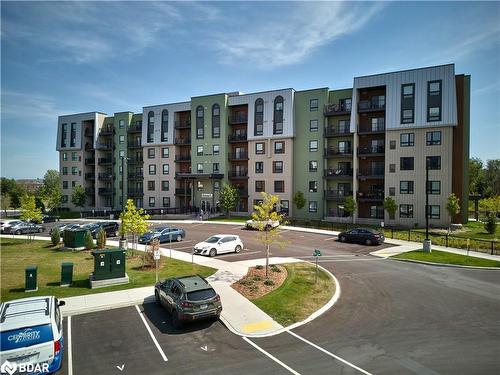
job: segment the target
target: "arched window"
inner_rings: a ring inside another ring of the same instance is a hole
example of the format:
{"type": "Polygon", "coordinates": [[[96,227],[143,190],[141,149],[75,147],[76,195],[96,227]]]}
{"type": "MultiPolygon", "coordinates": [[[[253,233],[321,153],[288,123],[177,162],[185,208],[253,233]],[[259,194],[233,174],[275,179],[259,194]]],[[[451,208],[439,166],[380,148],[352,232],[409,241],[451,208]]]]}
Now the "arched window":
{"type": "Polygon", "coordinates": [[[254,135],[257,136],[262,136],[263,134],[263,129],[264,107],[264,103],[263,99],[260,98],[255,101],[254,126],[254,135]]]}
{"type": "Polygon", "coordinates": [[[152,111],[151,110],[148,114],[148,118],[147,137],[147,142],[150,143],[154,142],[154,112],[152,111]]]}
{"type": "Polygon", "coordinates": [[[196,108],[196,138],[199,139],[203,139],[204,137],[204,109],[201,105],[196,108]]]}
{"type": "Polygon", "coordinates": [[[169,115],[168,110],[166,110],[166,109],[162,111],[161,126],[161,141],[163,142],[167,142],[168,140],[168,119],[169,115]]]}
{"type": "Polygon", "coordinates": [[[212,138],[219,138],[220,136],[220,107],[217,103],[212,106],[212,138]]]}
{"type": "Polygon", "coordinates": [[[277,96],[274,101],[274,105],[273,126],[273,134],[283,134],[283,97],[281,96],[277,96]]]}

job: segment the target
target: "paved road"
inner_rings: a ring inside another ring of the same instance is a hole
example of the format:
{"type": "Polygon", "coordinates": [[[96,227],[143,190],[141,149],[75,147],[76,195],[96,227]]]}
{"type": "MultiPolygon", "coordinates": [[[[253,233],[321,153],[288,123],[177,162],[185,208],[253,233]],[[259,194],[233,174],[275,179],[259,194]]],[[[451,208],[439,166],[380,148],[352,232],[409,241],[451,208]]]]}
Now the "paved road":
{"type": "MultiPolygon", "coordinates": [[[[273,255],[310,258],[314,247],[322,250],[321,264],[336,275],[342,287],[342,295],[335,307],[309,324],[274,337],[246,340],[230,333],[218,322],[199,323],[182,331],[173,330],[167,314],[156,305],[140,306],[141,315],[134,307],[72,317],[73,374],[145,373],[150,374],[179,373],[196,374],[200,373],[247,374],[270,372],[276,373],[323,374],[500,374],[500,271],[438,267],[379,259],[367,254],[378,247],[339,243],[329,236],[287,231],[283,236],[289,241],[286,250],[272,249],[273,255]],[[142,319],[142,314],[168,361],[164,361],[142,319]],[[124,365],[123,372],[115,367],[124,365]]],[[[262,245],[256,240],[256,233],[236,227],[207,224],[181,225],[187,232],[186,240],[172,247],[189,253],[194,243],[216,233],[236,233],[242,237],[246,250],[236,255],[220,255],[221,259],[232,261],[263,257],[262,245]]]]}

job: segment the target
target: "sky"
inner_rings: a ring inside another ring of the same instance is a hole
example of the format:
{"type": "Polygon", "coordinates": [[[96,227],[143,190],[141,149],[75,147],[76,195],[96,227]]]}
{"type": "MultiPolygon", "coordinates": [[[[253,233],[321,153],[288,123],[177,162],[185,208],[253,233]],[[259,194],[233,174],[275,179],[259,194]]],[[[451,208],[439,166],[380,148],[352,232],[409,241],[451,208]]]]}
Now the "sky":
{"type": "Polygon", "coordinates": [[[321,87],[334,89],[351,87],[355,76],[450,63],[455,63],[455,73],[471,74],[471,156],[485,160],[500,158],[500,2],[165,2],[21,2],[1,1],[1,152],[0,175],[9,178],[42,178],[47,169],[58,169],[58,154],[55,149],[58,115],[94,111],[111,114],[122,111],[142,112],[142,106],[190,100],[191,96],[233,91],[252,92],[291,87],[297,90],[321,87]]]}

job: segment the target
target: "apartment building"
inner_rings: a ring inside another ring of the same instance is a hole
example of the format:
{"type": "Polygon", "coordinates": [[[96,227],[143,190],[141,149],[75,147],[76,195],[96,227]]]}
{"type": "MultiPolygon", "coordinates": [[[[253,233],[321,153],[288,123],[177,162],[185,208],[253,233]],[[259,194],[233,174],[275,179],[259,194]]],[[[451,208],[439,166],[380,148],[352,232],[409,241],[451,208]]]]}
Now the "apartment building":
{"type": "MultiPolygon", "coordinates": [[[[299,91],[290,88],[244,94],[234,92],[192,97],[190,101],[143,107],[142,113],[120,112],[110,116],[97,112],[59,116],[57,143],[63,187],[64,206],[72,209],[71,192],[76,185],[83,185],[88,195],[85,209],[118,210],[122,209],[122,196],[133,198],[137,206],[156,211],[182,210],[194,207],[212,211],[219,209],[220,189],[225,182],[238,188],[239,200],[234,210],[246,216],[259,201],[261,190],[280,196],[279,209],[294,217],[311,220],[350,221],[343,206],[347,197],[353,197],[358,205],[353,220],[360,223],[387,223],[411,226],[425,224],[426,189],[429,193],[430,224],[443,225],[449,222],[445,207],[449,193],[455,193],[466,208],[468,183],[470,76],[456,75],[454,64],[444,65],[354,78],[353,88],[337,89],[322,88],[299,91]],[[390,218],[383,208],[384,197],[392,197],[398,205],[398,212],[390,218]],[[293,205],[293,195],[299,191],[304,194],[306,205],[301,210],[293,205]],[[426,183],[426,166],[430,180],[426,183]]],[[[466,220],[465,212],[454,220],[466,220]]]]}

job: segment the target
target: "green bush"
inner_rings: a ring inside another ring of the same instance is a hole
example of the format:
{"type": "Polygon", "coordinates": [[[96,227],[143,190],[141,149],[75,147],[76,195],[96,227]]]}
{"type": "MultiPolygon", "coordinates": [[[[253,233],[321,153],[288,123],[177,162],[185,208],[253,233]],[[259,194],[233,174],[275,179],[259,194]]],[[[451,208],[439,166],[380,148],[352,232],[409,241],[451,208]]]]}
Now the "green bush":
{"type": "Polygon", "coordinates": [[[256,268],[255,269],[259,270],[263,269],[263,266],[262,265],[258,265],[254,267],[256,268]]]}
{"type": "Polygon", "coordinates": [[[488,216],[486,221],[484,225],[484,229],[490,234],[494,234],[496,231],[496,219],[494,214],[490,213],[488,216]]]}
{"type": "Polygon", "coordinates": [[[249,279],[245,279],[247,278],[240,280],[239,282],[240,284],[245,286],[249,286],[253,284],[253,281],[249,279]]]}
{"type": "Polygon", "coordinates": [[[253,281],[261,281],[262,279],[262,277],[258,275],[254,275],[256,276],[253,276],[253,281]]]}
{"type": "Polygon", "coordinates": [[[100,249],[105,249],[106,245],[106,233],[103,228],[100,228],[97,234],[97,248],[100,249]]]}
{"type": "Polygon", "coordinates": [[[54,246],[58,245],[60,241],[60,231],[58,228],[54,228],[51,234],[51,241],[54,246]]]}
{"type": "Polygon", "coordinates": [[[268,279],[264,281],[264,284],[268,286],[270,286],[275,285],[274,281],[269,279],[268,279]]]}
{"type": "Polygon", "coordinates": [[[94,244],[92,236],[90,232],[91,231],[86,231],[84,241],[85,245],[85,249],[90,250],[94,248],[94,244]]]}
{"type": "Polygon", "coordinates": [[[271,269],[271,271],[278,273],[282,272],[281,269],[276,266],[272,266],[271,269]]]}

